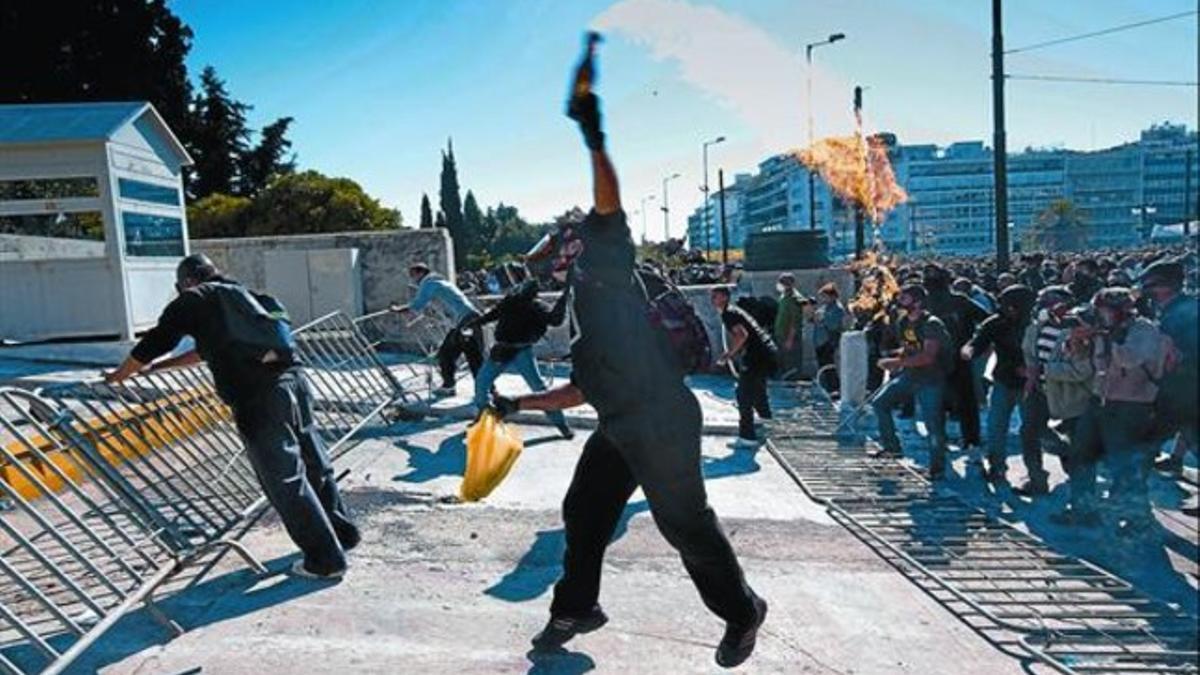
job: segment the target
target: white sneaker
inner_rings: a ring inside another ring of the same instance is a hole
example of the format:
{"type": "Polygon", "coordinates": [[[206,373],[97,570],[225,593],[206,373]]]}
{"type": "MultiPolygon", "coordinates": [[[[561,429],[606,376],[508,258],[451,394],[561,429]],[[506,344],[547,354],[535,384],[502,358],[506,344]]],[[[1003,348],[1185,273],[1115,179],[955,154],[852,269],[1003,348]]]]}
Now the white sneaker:
{"type": "Polygon", "coordinates": [[[307,569],[304,565],[304,560],[301,559],[294,562],[290,568],[290,572],[297,577],[313,580],[326,581],[337,581],[342,579],[345,574],[345,569],[333,573],[325,574],[321,574],[315,573],[307,569]]]}

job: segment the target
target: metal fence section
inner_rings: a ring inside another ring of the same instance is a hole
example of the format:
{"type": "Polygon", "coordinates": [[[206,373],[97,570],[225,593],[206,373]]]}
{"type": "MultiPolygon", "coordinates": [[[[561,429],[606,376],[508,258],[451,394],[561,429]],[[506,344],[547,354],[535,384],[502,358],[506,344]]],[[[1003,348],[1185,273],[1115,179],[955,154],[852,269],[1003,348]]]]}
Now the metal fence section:
{"type": "Polygon", "coordinates": [[[1156,600],[1093,563],[1058,552],[1041,539],[962,501],[958,496],[930,484],[923,476],[899,461],[867,458],[861,448],[839,448],[833,438],[803,420],[812,417],[829,429],[830,405],[823,410],[785,414],[772,424],[768,450],[811,498],[825,505],[835,519],[951,611],[995,643],[1017,645],[1023,657],[1036,659],[1063,673],[1197,673],[1197,618],[1156,600]]]}
{"type": "MultiPolygon", "coordinates": [[[[186,567],[203,559],[205,573],[226,550],[234,550],[256,571],[266,571],[237,541],[267,506],[228,407],[218,398],[208,369],[201,365],[146,373],[117,387],[94,380],[55,386],[36,394],[11,387],[0,391],[0,673],[59,672],[125,614],[144,605],[173,632],[181,629],[154,606],[154,592],[186,567]]],[[[402,395],[401,387],[352,319],[333,313],[296,330],[299,357],[306,369],[316,408],[318,427],[333,456],[345,451],[354,433],[383,416],[402,395]]]]}

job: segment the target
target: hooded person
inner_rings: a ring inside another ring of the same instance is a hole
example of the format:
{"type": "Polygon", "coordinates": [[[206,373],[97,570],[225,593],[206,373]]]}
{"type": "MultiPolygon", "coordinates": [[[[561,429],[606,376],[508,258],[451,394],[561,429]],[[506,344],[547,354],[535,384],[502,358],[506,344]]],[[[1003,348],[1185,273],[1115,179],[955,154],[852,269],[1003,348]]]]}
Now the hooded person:
{"type": "MultiPolygon", "coordinates": [[[[536,279],[528,279],[514,286],[490,309],[467,323],[467,327],[477,330],[490,323],[496,323],[493,344],[475,379],[474,405],[481,411],[487,406],[496,380],[504,372],[517,372],[533,392],[546,391],[547,386],[538,369],[533,348],[545,335],[549,327],[562,324],[565,317],[568,294],[562,293],[552,309],[538,299],[539,284],[536,279]]],[[[561,411],[547,411],[546,415],[565,438],[573,438],[574,434],[561,411]]]]}
{"type": "Polygon", "coordinates": [[[598,602],[604,554],[631,495],[640,486],[658,529],[679,554],[705,605],[727,626],[714,655],[719,666],[731,668],[750,658],[768,605],[749,588],[732,547],[708,501],[701,469],[701,412],[697,399],[684,382],[684,372],[664,328],[650,321],[646,294],[634,274],[635,248],[620,200],[617,176],[605,147],[598,98],[590,89],[594,76],[589,53],[579,68],[566,115],[578,123],[588,150],[592,174],[593,208],[567,237],[552,238],[533,253],[552,254],[564,259],[573,368],[570,383],[545,392],[515,397],[495,396],[493,404],[503,415],[519,410],[559,410],[588,402],[597,410],[598,426],[586,441],[563,504],[565,547],[562,576],[555,585],[548,624],[532,641],[537,649],[558,649],[576,635],[601,628],[608,620],[598,602]]]}

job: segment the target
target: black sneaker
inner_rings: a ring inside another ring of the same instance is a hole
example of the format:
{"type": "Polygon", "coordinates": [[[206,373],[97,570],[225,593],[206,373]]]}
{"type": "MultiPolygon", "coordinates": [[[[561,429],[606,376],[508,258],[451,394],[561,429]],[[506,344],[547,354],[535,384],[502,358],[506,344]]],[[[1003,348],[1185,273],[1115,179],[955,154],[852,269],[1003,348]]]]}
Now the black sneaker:
{"type": "Polygon", "coordinates": [[[758,631],[766,617],[768,607],[766,602],[761,598],[755,597],[753,601],[757,616],[753,624],[749,626],[740,626],[728,625],[725,633],[717,649],[715,657],[716,663],[724,668],[733,668],[745,662],[751,655],[756,645],[758,631]]]}
{"type": "Polygon", "coordinates": [[[552,617],[543,630],[532,639],[533,646],[538,649],[552,649],[560,647],[577,635],[592,632],[604,626],[609,619],[597,604],[585,615],[577,617],[566,616],[552,617]]]}
{"type": "Polygon", "coordinates": [[[1039,480],[1033,479],[1028,480],[1021,485],[1013,488],[1013,492],[1018,495],[1028,497],[1032,497],[1046,495],[1049,491],[1048,484],[1045,478],[1039,480]]]}
{"type": "Polygon", "coordinates": [[[359,529],[352,523],[347,523],[335,528],[335,534],[344,552],[349,552],[359,545],[361,539],[361,535],[359,529]]]}

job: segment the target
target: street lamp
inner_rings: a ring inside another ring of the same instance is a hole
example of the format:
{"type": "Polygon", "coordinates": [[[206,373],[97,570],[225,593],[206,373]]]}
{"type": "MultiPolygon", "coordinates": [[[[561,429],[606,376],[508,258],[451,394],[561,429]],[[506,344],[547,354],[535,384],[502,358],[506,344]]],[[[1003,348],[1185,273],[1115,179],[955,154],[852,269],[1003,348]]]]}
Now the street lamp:
{"type": "Polygon", "coordinates": [[[675,179],[679,178],[682,174],[675,173],[662,179],[662,189],[663,199],[661,209],[664,215],[664,243],[670,239],[669,232],[669,210],[668,187],[668,182],[675,179]]]}
{"type": "Polygon", "coordinates": [[[647,214],[646,203],[655,199],[656,195],[650,194],[641,198],[641,204],[642,226],[641,243],[645,245],[647,238],[647,214]]]}
{"type": "Polygon", "coordinates": [[[1146,215],[1153,215],[1157,213],[1157,207],[1145,204],[1131,209],[1131,214],[1139,217],[1139,230],[1143,240],[1148,239],[1150,233],[1146,227],[1146,215]]]}
{"type": "Polygon", "coordinates": [[[725,136],[718,136],[717,138],[707,141],[702,144],[704,184],[701,189],[704,195],[703,214],[703,228],[705,240],[705,244],[706,260],[711,256],[711,240],[709,224],[709,191],[707,167],[707,157],[708,147],[725,141],[725,136]]]}
{"type": "MultiPolygon", "coordinates": [[[[814,140],[814,105],[812,91],[812,52],[817,47],[832,44],[845,38],[844,33],[832,33],[826,40],[807,44],[805,49],[807,69],[808,129],[808,147],[812,147],[814,140]]],[[[809,167],[808,172],[808,178],[810,229],[816,229],[815,204],[815,181],[813,172],[809,167]]]]}

